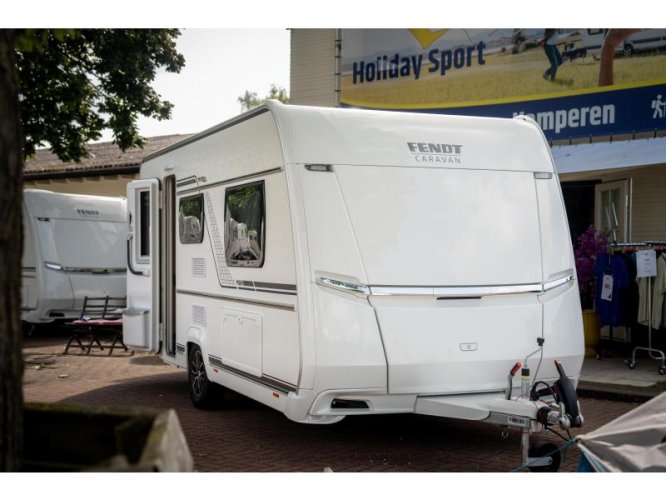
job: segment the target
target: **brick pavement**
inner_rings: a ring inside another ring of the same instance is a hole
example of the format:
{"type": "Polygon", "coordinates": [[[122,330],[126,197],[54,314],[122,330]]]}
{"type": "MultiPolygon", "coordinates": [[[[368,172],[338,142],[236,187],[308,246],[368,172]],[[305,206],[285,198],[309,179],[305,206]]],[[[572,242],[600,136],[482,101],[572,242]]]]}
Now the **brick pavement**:
{"type": "MultiPolygon", "coordinates": [[[[211,411],[196,410],[188,399],[186,371],[162,363],[158,357],[141,353],[130,356],[119,350],[110,357],[97,353],[87,356],[62,354],[66,337],[26,339],[24,349],[26,364],[24,379],[25,401],[60,402],[98,406],[134,406],[176,410],[198,471],[236,472],[247,471],[262,472],[321,471],[327,466],[337,472],[454,472],[511,471],[520,464],[520,433],[512,430],[507,440],[501,437],[501,428],[491,425],[417,415],[384,415],[347,418],[338,424],[327,426],[307,425],[291,422],[280,413],[235,393],[229,393],[222,407],[211,411]]],[[[581,402],[586,420],[584,431],[588,432],[634,408],[638,404],[585,398],[581,402]]],[[[560,471],[574,471],[578,463],[579,451],[574,447],[569,449],[560,471]]]]}

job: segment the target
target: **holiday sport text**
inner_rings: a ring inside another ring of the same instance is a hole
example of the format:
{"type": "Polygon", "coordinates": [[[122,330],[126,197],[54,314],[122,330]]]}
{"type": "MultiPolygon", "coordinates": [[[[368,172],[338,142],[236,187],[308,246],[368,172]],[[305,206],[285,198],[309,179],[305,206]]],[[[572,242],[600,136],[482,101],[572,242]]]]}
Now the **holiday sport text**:
{"type": "MultiPolygon", "coordinates": [[[[353,84],[359,84],[369,82],[407,77],[413,77],[416,81],[420,78],[423,67],[425,54],[405,56],[396,53],[392,56],[386,55],[378,56],[374,62],[354,62],[352,72],[353,84]]],[[[440,76],[445,76],[447,72],[472,66],[474,60],[479,65],[485,65],[484,50],[486,45],[483,41],[478,44],[446,50],[432,49],[427,55],[428,73],[439,72],[440,76]]]]}

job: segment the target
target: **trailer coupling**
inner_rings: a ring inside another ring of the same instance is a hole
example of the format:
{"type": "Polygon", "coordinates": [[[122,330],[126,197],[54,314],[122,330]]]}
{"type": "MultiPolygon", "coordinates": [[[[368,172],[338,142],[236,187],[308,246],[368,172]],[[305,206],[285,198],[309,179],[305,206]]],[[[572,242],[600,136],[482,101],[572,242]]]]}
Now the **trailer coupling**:
{"type": "MultiPolygon", "coordinates": [[[[521,395],[512,398],[510,388],[504,393],[492,393],[417,397],[415,413],[452,418],[481,421],[521,430],[522,464],[534,471],[556,470],[559,466],[560,458],[557,446],[551,443],[530,447],[530,434],[537,432],[552,431],[561,438],[567,439],[553,428],[558,427],[566,431],[573,427],[581,427],[584,421],[575,389],[559,361],[554,361],[560,378],[551,385],[543,381],[536,382],[530,387],[530,383],[522,385],[521,395]]],[[[512,378],[520,368],[520,363],[515,363],[508,377],[512,378]]],[[[523,369],[522,374],[523,380],[529,379],[529,370],[523,369]]]]}
{"type": "MultiPolygon", "coordinates": [[[[576,391],[571,381],[567,376],[562,365],[559,360],[554,360],[559,377],[552,386],[543,381],[537,381],[530,388],[529,373],[529,368],[523,368],[521,388],[522,392],[521,397],[525,397],[529,392],[529,401],[536,405],[536,422],[545,430],[551,430],[558,436],[565,440],[564,436],[553,430],[552,427],[558,426],[568,432],[571,427],[582,427],[584,420],[576,391]]],[[[531,425],[522,427],[521,441],[522,461],[524,466],[534,471],[553,471],[558,469],[561,459],[559,449],[553,443],[543,443],[531,447],[529,442],[530,434],[533,430],[531,425]]],[[[511,387],[511,379],[516,372],[520,363],[516,363],[509,373],[509,386],[506,393],[510,399],[511,387]]]]}

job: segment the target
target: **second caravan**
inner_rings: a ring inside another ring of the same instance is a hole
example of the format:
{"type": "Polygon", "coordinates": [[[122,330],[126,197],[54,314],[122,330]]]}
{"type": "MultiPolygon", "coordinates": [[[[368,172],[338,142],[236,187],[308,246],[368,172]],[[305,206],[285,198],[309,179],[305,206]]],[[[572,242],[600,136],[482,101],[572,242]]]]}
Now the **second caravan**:
{"type": "MultiPolygon", "coordinates": [[[[559,184],[547,144],[537,125],[527,118],[497,119],[287,106],[272,102],[146,158],[141,168],[141,178],[127,186],[130,233],[128,307],[124,319],[124,342],[133,348],[159,352],[166,362],[188,369],[192,401],[205,407],[217,387],[227,387],[271,406],[297,422],[333,423],[349,415],[409,412],[488,421],[532,429],[539,418],[535,402],[521,397],[521,377],[512,377],[520,364],[532,367],[523,378],[567,385],[560,393],[569,395],[580,373],[584,353],[581,316],[572,249],[559,184]]],[[[557,413],[564,425],[583,423],[573,395],[557,413]]]]}
{"type": "Polygon", "coordinates": [[[31,325],[46,324],[56,321],[79,319],[85,296],[105,296],[122,297],[126,295],[126,274],[127,210],[126,200],[122,198],[58,193],[45,190],[25,189],[23,199],[23,213],[24,245],[22,259],[21,308],[21,320],[31,325]]]}

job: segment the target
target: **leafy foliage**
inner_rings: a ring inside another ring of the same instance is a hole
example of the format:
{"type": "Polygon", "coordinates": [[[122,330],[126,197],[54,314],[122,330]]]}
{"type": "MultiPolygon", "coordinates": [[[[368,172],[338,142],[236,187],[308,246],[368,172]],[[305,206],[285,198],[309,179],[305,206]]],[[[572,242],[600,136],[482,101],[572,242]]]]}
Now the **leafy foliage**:
{"type": "Polygon", "coordinates": [[[87,155],[85,143],[100,138],[102,129],[111,128],[115,141],[122,150],[145,144],[144,138],[140,137],[136,122],[139,115],[163,119],[170,118],[172,104],[162,99],[151,86],[158,69],[162,68],[169,72],[179,72],[185,62],[183,56],[176,51],[175,41],[181,32],[174,29],[141,30],[95,29],[69,30],[31,30],[20,32],[15,44],[20,92],[21,120],[24,137],[24,155],[29,158],[39,146],[48,143],[55,154],[64,161],[79,160],[87,155]]]}
{"type": "Polygon", "coordinates": [[[243,96],[238,96],[238,101],[241,105],[241,111],[245,112],[257,107],[269,99],[276,99],[285,104],[289,102],[289,96],[286,90],[282,87],[275,84],[271,84],[269,92],[264,98],[259,98],[257,93],[246,90],[243,96]]]}

